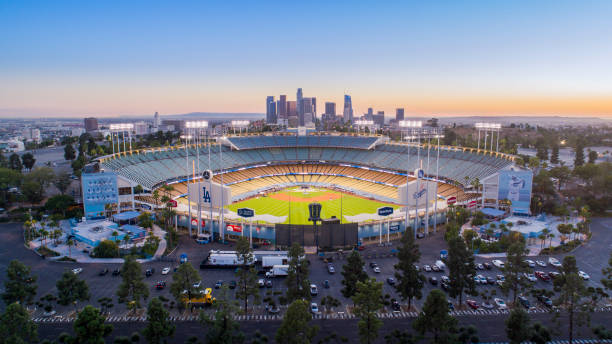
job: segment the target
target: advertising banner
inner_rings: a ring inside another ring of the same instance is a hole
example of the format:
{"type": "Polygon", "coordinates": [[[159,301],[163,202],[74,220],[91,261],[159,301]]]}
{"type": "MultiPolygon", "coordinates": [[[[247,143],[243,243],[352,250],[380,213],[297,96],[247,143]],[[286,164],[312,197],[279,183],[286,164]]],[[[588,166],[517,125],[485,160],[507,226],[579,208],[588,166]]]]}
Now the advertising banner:
{"type": "Polygon", "coordinates": [[[221,207],[222,203],[225,206],[231,203],[231,189],[227,186],[222,186],[221,184],[208,181],[190,184],[188,186],[189,196],[192,202],[199,203],[204,209],[212,207],[221,207]]]}
{"type": "Polygon", "coordinates": [[[511,206],[514,213],[529,214],[531,196],[532,192],[532,183],[533,175],[531,171],[501,171],[499,175],[498,200],[507,200],[511,202],[511,206]]]}
{"type": "Polygon", "coordinates": [[[398,186],[398,198],[401,204],[405,205],[406,204],[411,207],[414,207],[418,202],[419,206],[424,206],[427,199],[431,202],[435,201],[436,197],[435,193],[436,189],[436,183],[431,181],[421,180],[417,183],[418,181],[414,180],[409,183],[398,186]],[[408,198],[408,201],[405,199],[408,198]]]}
{"type": "Polygon", "coordinates": [[[242,227],[240,225],[236,225],[228,224],[226,227],[227,232],[231,232],[240,233],[242,232],[242,227]]]}

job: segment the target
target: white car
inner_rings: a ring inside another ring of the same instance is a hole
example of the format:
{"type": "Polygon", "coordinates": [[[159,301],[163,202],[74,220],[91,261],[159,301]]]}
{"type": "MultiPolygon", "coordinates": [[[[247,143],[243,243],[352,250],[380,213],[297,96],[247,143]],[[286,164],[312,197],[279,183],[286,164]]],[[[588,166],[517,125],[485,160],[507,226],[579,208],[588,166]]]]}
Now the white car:
{"type": "Polygon", "coordinates": [[[524,276],[531,282],[537,282],[537,279],[533,273],[524,273],[524,276]]]}
{"type": "Polygon", "coordinates": [[[504,310],[507,309],[507,306],[504,300],[500,298],[496,298],[495,297],[494,302],[500,310],[504,310]]]}
{"type": "Polygon", "coordinates": [[[381,271],[379,267],[377,266],[373,268],[373,271],[376,273],[380,273],[381,271]]]}
{"type": "Polygon", "coordinates": [[[480,264],[476,264],[476,269],[480,270],[484,270],[484,265],[479,263],[480,264]]]}
{"type": "Polygon", "coordinates": [[[315,296],[318,295],[318,289],[316,285],[315,284],[311,284],[310,287],[310,292],[311,296],[315,296]]]}
{"type": "Polygon", "coordinates": [[[259,279],[258,282],[258,286],[261,288],[265,287],[265,280],[263,279],[259,279]]]}
{"type": "Polygon", "coordinates": [[[72,271],[76,276],[76,274],[80,274],[83,270],[82,268],[74,268],[76,269],[72,269],[72,271]]]}
{"type": "Polygon", "coordinates": [[[423,269],[424,269],[425,272],[431,272],[432,270],[430,265],[424,265],[423,269]]]}
{"type": "Polygon", "coordinates": [[[547,266],[546,262],[541,260],[537,260],[536,263],[537,265],[541,267],[545,267],[547,266]]]}
{"type": "Polygon", "coordinates": [[[193,288],[198,289],[201,287],[202,281],[198,281],[199,282],[195,282],[193,285],[193,288]]]}
{"type": "Polygon", "coordinates": [[[523,261],[531,268],[535,268],[535,262],[531,260],[528,259],[523,261]]]}
{"type": "Polygon", "coordinates": [[[553,257],[551,257],[548,259],[548,263],[555,267],[561,267],[562,265],[559,260],[553,257]]]}
{"type": "Polygon", "coordinates": [[[505,265],[503,261],[499,260],[494,260],[493,259],[492,264],[498,268],[504,268],[505,265]]]}
{"type": "Polygon", "coordinates": [[[166,275],[170,272],[170,268],[168,267],[164,267],[161,272],[162,275],[166,275]]]}
{"type": "Polygon", "coordinates": [[[581,278],[585,280],[589,280],[590,278],[590,276],[586,273],[583,271],[579,271],[578,274],[581,278]]]}
{"type": "Polygon", "coordinates": [[[482,275],[478,274],[480,275],[475,276],[474,280],[475,280],[476,283],[483,284],[487,284],[487,282],[486,278],[482,275]]]}
{"type": "Polygon", "coordinates": [[[311,311],[313,314],[317,314],[319,311],[317,303],[311,303],[310,307],[311,311]]]}

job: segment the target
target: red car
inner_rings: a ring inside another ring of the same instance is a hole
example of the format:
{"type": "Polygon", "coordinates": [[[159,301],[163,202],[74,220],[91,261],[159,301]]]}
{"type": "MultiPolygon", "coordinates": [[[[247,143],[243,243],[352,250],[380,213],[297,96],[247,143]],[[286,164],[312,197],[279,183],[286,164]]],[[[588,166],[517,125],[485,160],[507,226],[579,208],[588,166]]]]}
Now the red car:
{"type": "Polygon", "coordinates": [[[477,302],[473,300],[467,300],[466,302],[469,307],[475,310],[478,310],[479,308],[479,306],[477,302]]]}
{"type": "Polygon", "coordinates": [[[164,281],[160,281],[156,283],[155,288],[159,290],[161,290],[165,288],[166,286],[166,282],[164,281]]]}
{"type": "Polygon", "coordinates": [[[546,282],[550,281],[551,278],[550,277],[546,272],[540,271],[536,271],[535,274],[535,276],[543,281],[547,281],[546,282]]]}

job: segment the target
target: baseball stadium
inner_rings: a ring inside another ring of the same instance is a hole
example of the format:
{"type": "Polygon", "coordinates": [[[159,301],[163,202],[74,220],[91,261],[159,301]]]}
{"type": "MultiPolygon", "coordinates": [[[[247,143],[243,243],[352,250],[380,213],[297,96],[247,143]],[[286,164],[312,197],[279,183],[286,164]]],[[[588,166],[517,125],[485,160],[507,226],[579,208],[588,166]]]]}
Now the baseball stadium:
{"type": "Polygon", "coordinates": [[[481,149],[441,146],[431,139],[430,144],[395,142],[384,136],[329,133],[318,132],[306,135],[282,134],[238,135],[218,138],[213,142],[123,152],[100,158],[100,166],[106,172],[113,172],[141,186],[145,192],[135,196],[136,206],[148,210],[157,203],[150,194],[155,190],[170,185],[166,190],[177,203],[178,225],[186,227],[190,230],[212,232],[215,238],[231,239],[243,235],[251,236],[254,241],[273,242],[278,239],[277,228],[289,226],[303,226],[311,224],[308,205],[314,202],[321,204],[321,219],[332,219],[342,224],[356,224],[358,241],[380,240],[399,235],[406,227],[406,219],[421,232],[427,232],[444,222],[447,205],[455,203],[465,205],[481,196],[472,186],[475,180],[481,180],[513,165],[513,156],[481,149]],[[223,204],[203,209],[198,207],[198,196],[189,195],[189,186],[203,181],[202,171],[212,171],[211,185],[216,184],[226,191],[220,193],[223,204]],[[419,183],[414,190],[427,188],[427,195],[410,206],[408,189],[415,183],[419,183]],[[237,210],[242,208],[253,209],[254,216],[247,218],[240,217],[237,210]],[[380,215],[379,208],[394,208],[390,213],[380,215]],[[198,215],[202,222],[200,227],[197,219],[198,215]]]}

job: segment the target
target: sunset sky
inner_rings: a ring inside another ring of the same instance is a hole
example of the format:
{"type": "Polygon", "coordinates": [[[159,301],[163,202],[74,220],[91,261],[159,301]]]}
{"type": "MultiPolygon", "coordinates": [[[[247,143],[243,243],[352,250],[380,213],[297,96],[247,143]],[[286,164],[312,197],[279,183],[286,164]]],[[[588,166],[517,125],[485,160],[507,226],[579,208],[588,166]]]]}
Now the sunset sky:
{"type": "Polygon", "coordinates": [[[86,115],[108,116],[205,112],[265,112],[265,96],[285,94],[293,101],[297,87],[302,87],[305,96],[316,96],[320,113],[325,101],[335,101],[340,110],[344,92],[352,95],[356,115],[371,107],[393,115],[395,107],[405,107],[407,115],[555,115],[612,117],[612,1],[298,1],[184,1],[38,1],[0,0],[0,117],[81,116],[86,115]]]}

